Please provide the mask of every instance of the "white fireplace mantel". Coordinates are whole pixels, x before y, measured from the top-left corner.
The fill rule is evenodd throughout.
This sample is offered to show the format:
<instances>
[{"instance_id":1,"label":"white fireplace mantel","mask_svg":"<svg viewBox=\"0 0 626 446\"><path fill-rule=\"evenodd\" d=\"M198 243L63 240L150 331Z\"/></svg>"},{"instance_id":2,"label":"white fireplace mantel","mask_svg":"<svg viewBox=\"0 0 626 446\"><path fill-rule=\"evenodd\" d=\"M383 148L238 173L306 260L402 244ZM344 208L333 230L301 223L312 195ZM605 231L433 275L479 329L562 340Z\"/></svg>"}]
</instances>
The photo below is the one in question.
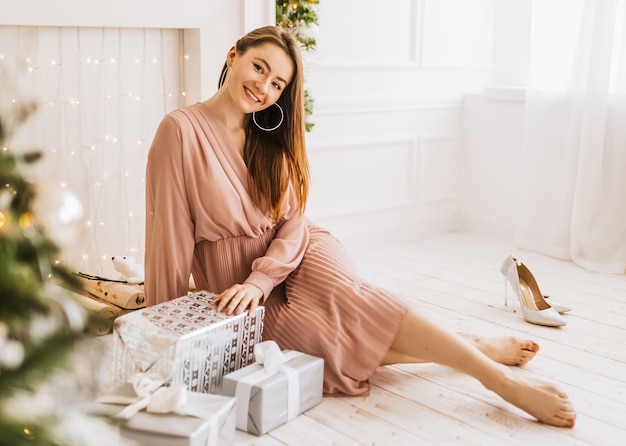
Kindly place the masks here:
<instances>
[{"instance_id":1,"label":"white fireplace mantel","mask_svg":"<svg viewBox=\"0 0 626 446\"><path fill-rule=\"evenodd\" d=\"M21 26L98 27L133 28L172 28L185 30L185 51L190 54L198 54L197 63L188 74L187 84L189 97L198 100L208 96L214 91L217 78L229 45L246 32L257 27L275 23L275 0L71 0L0 0L0 25ZM192 86L198 86L195 92Z\"/></svg>"}]
</instances>

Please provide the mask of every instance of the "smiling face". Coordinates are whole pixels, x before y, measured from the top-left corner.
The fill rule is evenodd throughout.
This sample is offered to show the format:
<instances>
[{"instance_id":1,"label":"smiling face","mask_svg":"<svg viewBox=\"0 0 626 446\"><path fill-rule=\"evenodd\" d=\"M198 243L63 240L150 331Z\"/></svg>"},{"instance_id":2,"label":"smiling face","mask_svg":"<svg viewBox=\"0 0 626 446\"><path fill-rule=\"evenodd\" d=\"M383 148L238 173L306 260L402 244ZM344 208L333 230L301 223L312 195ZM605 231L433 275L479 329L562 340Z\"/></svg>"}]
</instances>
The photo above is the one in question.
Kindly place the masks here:
<instances>
[{"instance_id":1,"label":"smiling face","mask_svg":"<svg viewBox=\"0 0 626 446\"><path fill-rule=\"evenodd\" d=\"M238 105L245 114L265 109L274 104L291 81L294 71L294 65L291 59L284 50L272 43L265 43L258 46L252 47L242 54L236 52L235 48L231 49L228 55L231 71L228 81L228 90L234 103Z\"/></svg>"}]
</instances>

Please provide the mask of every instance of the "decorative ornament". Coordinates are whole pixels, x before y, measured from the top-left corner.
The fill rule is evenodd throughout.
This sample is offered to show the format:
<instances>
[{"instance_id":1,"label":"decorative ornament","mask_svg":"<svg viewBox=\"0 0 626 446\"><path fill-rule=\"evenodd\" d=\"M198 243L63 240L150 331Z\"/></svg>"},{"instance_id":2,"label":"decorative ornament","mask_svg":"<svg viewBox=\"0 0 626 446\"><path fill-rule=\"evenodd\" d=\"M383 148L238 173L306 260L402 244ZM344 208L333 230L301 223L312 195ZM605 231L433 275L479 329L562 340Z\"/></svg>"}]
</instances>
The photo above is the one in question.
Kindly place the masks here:
<instances>
[{"instance_id":1,"label":"decorative ornament","mask_svg":"<svg viewBox=\"0 0 626 446\"><path fill-rule=\"evenodd\" d=\"M47 231L51 239L55 241L61 248L67 249L76 243L77 237L82 227L83 208L81 203L77 196L69 189L59 184L47 184L42 187L40 187L33 206L37 217L37 223Z\"/></svg>"}]
</instances>

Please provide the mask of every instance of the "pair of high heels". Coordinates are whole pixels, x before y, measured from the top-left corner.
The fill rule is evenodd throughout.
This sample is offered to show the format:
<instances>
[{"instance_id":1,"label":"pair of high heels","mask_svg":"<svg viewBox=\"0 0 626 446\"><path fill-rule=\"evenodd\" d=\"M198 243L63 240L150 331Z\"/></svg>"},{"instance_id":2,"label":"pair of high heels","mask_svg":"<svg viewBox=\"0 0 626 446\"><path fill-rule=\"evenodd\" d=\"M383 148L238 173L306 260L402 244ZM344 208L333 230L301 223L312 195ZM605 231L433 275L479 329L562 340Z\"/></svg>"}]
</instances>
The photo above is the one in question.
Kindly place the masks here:
<instances>
[{"instance_id":1,"label":"pair of high heels","mask_svg":"<svg viewBox=\"0 0 626 446\"><path fill-rule=\"evenodd\" d=\"M570 307L557 303L552 300L548 303L545 296L541 293L538 285L533 275L527 267L520 261L510 254L503 262L500 269L505 278L505 305L508 305L508 285L510 285L518 299L522 310L523 317L527 322L539 325L558 327L567 325L561 314L572 310ZM513 300L513 311L515 311L515 297Z\"/></svg>"}]
</instances>

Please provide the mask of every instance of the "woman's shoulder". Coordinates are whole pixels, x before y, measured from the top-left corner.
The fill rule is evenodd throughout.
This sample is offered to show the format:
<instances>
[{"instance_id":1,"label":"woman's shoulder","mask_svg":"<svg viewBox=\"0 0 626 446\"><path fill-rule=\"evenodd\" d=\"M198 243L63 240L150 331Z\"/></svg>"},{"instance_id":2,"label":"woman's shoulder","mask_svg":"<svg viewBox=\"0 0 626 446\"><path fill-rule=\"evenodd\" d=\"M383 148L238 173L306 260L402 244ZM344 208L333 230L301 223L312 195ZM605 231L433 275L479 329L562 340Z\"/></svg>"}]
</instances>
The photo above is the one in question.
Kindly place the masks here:
<instances>
[{"instance_id":1,"label":"woman's shoulder","mask_svg":"<svg viewBox=\"0 0 626 446\"><path fill-rule=\"evenodd\" d=\"M198 120L199 117L206 117L206 113L203 109L203 104L198 102L198 103L193 104L182 107L177 108L167 113L164 119L172 119L176 121L189 121Z\"/></svg>"},{"instance_id":2,"label":"woman's shoulder","mask_svg":"<svg viewBox=\"0 0 626 446\"><path fill-rule=\"evenodd\" d=\"M212 121L210 117L203 108L202 103L198 103L172 110L165 115L161 121L160 127L164 128L175 129L180 132L184 133L189 132L195 132L200 129L212 126Z\"/></svg>"}]
</instances>

